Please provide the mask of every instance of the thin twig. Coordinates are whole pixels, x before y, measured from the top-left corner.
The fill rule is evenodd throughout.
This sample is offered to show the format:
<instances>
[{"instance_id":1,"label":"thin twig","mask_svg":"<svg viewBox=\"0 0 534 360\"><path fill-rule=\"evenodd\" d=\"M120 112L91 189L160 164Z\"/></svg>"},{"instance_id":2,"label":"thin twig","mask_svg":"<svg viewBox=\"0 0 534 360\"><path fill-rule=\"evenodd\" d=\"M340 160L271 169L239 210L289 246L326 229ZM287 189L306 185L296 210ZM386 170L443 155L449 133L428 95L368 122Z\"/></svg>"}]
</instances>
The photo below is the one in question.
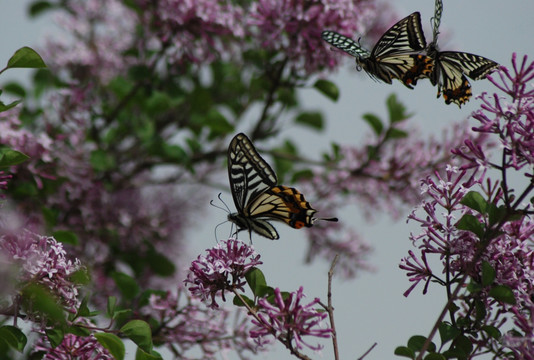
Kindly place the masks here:
<instances>
[{"instance_id":1,"label":"thin twig","mask_svg":"<svg viewBox=\"0 0 534 360\"><path fill-rule=\"evenodd\" d=\"M377 345L376 341L362 356L357 359L357 360L361 360L365 358Z\"/></svg>"},{"instance_id":2,"label":"thin twig","mask_svg":"<svg viewBox=\"0 0 534 360\"><path fill-rule=\"evenodd\" d=\"M331 292L332 284L332 280L334 272L334 269L339 258L339 254L336 254L332 263L330 269L328 273L328 289L327 298L328 304L327 309L329 316L331 326L334 355L335 360L339 360L339 355L337 338L337 334L335 326L334 317L334 309L332 303L332 290Z\"/></svg>"}]
</instances>

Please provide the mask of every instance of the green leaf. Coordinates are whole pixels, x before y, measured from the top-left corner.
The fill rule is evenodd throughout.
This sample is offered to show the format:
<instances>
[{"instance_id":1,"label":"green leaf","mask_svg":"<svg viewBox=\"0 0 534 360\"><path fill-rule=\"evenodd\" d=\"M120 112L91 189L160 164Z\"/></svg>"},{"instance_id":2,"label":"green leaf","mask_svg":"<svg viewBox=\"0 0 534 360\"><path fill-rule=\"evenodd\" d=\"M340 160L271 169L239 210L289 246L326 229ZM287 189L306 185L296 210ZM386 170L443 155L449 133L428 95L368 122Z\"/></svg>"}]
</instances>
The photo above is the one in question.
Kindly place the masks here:
<instances>
[{"instance_id":1,"label":"green leaf","mask_svg":"<svg viewBox=\"0 0 534 360\"><path fill-rule=\"evenodd\" d=\"M153 350L149 353L149 352L142 351L144 350L140 348L137 348L136 354L135 356L135 360L160 360L162 359L161 355L157 352Z\"/></svg>"},{"instance_id":2,"label":"green leaf","mask_svg":"<svg viewBox=\"0 0 534 360\"><path fill-rule=\"evenodd\" d=\"M292 176L291 181L292 183L296 183L302 180L308 180L313 178L314 174L310 169L303 169L305 170L296 171Z\"/></svg>"},{"instance_id":3,"label":"green leaf","mask_svg":"<svg viewBox=\"0 0 534 360\"><path fill-rule=\"evenodd\" d=\"M244 307L245 305L238 296L234 296L233 300L233 304L240 307ZM254 301L243 294L241 294L241 296L246 303L251 307L254 307L255 305Z\"/></svg>"},{"instance_id":4,"label":"green leaf","mask_svg":"<svg viewBox=\"0 0 534 360\"><path fill-rule=\"evenodd\" d=\"M0 101L0 112L3 112L8 110L14 107L23 101L21 100L16 100L7 105Z\"/></svg>"},{"instance_id":5,"label":"green leaf","mask_svg":"<svg viewBox=\"0 0 534 360\"><path fill-rule=\"evenodd\" d=\"M406 138L408 137L408 133L402 130L395 128L389 128L387 131L386 135L386 139L395 139Z\"/></svg>"},{"instance_id":6,"label":"green leaf","mask_svg":"<svg viewBox=\"0 0 534 360\"><path fill-rule=\"evenodd\" d=\"M19 83L15 82L10 82L3 85L3 90L7 93L13 94L14 95L18 97L25 97L26 95L26 90Z\"/></svg>"},{"instance_id":7,"label":"green leaf","mask_svg":"<svg viewBox=\"0 0 534 360\"><path fill-rule=\"evenodd\" d=\"M154 250L152 250L147 253L147 261L150 267L157 275L164 276L170 276L174 274L175 270L175 265L164 255L159 253Z\"/></svg>"},{"instance_id":8,"label":"green leaf","mask_svg":"<svg viewBox=\"0 0 534 360\"><path fill-rule=\"evenodd\" d=\"M87 268L80 268L82 269L76 271L70 276L69 277L70 280L75 283L81 285L87 285L91 282L91 277L89 273Z\"/></svg>"},{"instance_id":9,"label":"green leaf","mask_svg":"<svg viewBox=\"0 0 534 360\"><path fill-rule=\"evenodd\" d=\"M65 316L62 308L46 288L38 284L29 283L22 291L23 304L25 308L30 308L34 311L37 311L52 322L61 324L65 322Z\"/></svg>"},{"instance_id":10,"label":"green leaf","mask_svg":"<svg viewBox=\"0 0 534 360\"><path fill-rule=\"evenodd\" d=\"M103 150L98 149L91 152L90 157L90 163L94 170L102 172L116 168L115 158L110 154Z\"/></svg>"},{"instance_id":11,"label":"green leaf","mask_svg":"<svg viewBox=\"0 0 534 360\"><path fill-rule=\"evenodd\" d=\"M23 153L9 148L3 147L4 148L0 148L0 168L3 167L7 167L17 165L29 159L29 156L28 156Z\"/></svg>"},{"instance_id":12,"label":"green leaf","mask_svg":"<svg viewBox=\"0 0 534 360\"><path fill-rule=\"evenodd\" d=\"M489 295L495 299L495 300L503 302L509 304L514 305L516 304L516 300L514 296L513 292L508 286L502 285L498 285L494 287L489 291Z\"/></svg>"},{"instance_id":13,"label":"green leaf","mask_svg":"<svg viewBox=\"0 0 534 360\"><path fill-rule=\"evenodd\" d=\"M162 143L160 151L161 150L163 157L164 155L165 160L183 164L184 163L189 159L189 157L187 153L181 146L168 144L169 143Z\"/></svg>"},{"instance_id":14,"label":"green leaf","mask_svg":"<svg viewBox=\"0 0 534 360\"><path fill-rule=\"evenodd\" d=\"M117 298L114 296L109 296L107 301L106 312L107 316L111 318L113 318L116 308Z\"/></svg>"},{"instance_id":15,"label":"green leaf","mask_svg":"<svg viewBox=\"0 0 534 360\"><path fill-rule=\"evenodd\" d=\"M402 121L407 119L411 116L406 113L406 109L404 105L398 101L395 94L392 94L387 98L386 103L389 114L389 120L391 124Z\"/></svg>"},{"instance_id":16,"label":"green leaf","mask_svg":"<svg viewBox=\"0 0 534 360\"><path fill-rule=\"evenodd\" d=\"M106 348L115 359L120 360L124 359L125 353L125 346L122 340L117 336L113 334L109 333L99 332L101 333L95 333L94 335L98 342L105 348Z\"/></svg>"},{"instance_id":17,"label":"green leaf","mask_svg":"<svg viewBox=\"0 0 534 360\"><path fill-rule=\"evenodd\" d=\"M86 317L90 316L90 310L88 306L88 302L89 300L88 296L87 296L83 298L81 303L79 307L78 306L77 314L75 314L79 317Z\"/></svg>"},{"instance_id":18,"label":"green leaf","mask_svg":"<svg viewBox=\"0 0 534 360\"><path fill-rule=\"evenodd\" d=\"M415 351L420 351L422 348L427 338L423 336L418 335L414 335L416 336L412 336L408 341L408 344L407 344L409 348ZM430 343L427 350L432 352L435 351L436 347L434 343L430 341Z\"/></svg>"},{"instance_id":19,"label":"green leaf","mask_svg":"<svg viewBox=\"0 0 534 360\"><path fill-rule=\"evenodd\" d=\"M26 347L27 340L26 336L21 330L16 327L8 325L0 327L0 339L2 339L12 348L19 352L23 352L25 345Z\"/></svg>"},{"instance_id":20,"label":"green leaf","mask_svg":"<svg viewBox=\"0 0 534 360\"><path fill-rule=\"evenodd\" d=\"M407 347L401 346L400 346L395 349L394 354L398 356L409 357L407 358L415 359L415 355L416 353L411 349Z\"/></svg>"},{"instance_id":21,"label":"green leaf","mask_svg":"<svg viewBox=\"0 0 534 360\"><path fill-rule=\"evenodd\" d=\"M474 191L470 191L464 196L460 202L462 204L476 211L481 214L486 214L488 206L488 205L485 199L478 192Z\"/></svg>"},{"instance_id":22,"label":"green leaf","mask_svg":"<svg viewBox=\"0 0 534 360\"><path fill-rule=\"evenodd\" d=\"M330 81L322 79L318 79L313 86L320 92L327 97L334 101L337 101L339 97L340 92L339 89L336 84Z\"/></svg>"},{"instance_id":23,"label":"green leaf","mask_svg":"<svg viewBox=\"0 0 534 360\"><path fill-rule=\"evenodd\" d=\"M30 16L31 17L35 17L45 12L46 11L53 9L54 7L50 2L46 1L37 1L33 3L29 6L28 12Z\"/></svg>"},{"instance_id":24,"label":"green leaf","mask_svg":"<svg viewBox=\"0 0 534 360\"><path fill-rule=\"evenodd\" d=\"M365 113L362 117L371 127L374 131L376 135L381 135L383 131L384 127L383 123L379 117L375 115L370 113Z\"/></svg>"},{"instance_id":25,"label":"green leaf","mask_svg":"<svg viewBox=\"0 0 534 360\"><path fill-rule=\"evenodd\" d=\"M493 326L488 325L484 325L483 327L482 325L482 330L486 332L489 336L497 340L500 340L502 335L499 329Z\"/></svg>"},{"instance_id":26,"label":"green leaf","mask_svg":"<svg viewBox=\"0 0 534 360\"><path fill-rule=\"evenodd\" d=\"M489 217L489 227L498 223L503 219L507 212L506 206L502 205L498 207L494 204L492 203L488 203L488 207L487 210Z\"/></svg>"},{"instance_id":27,"label":"green leaf","mask_svg":"<svg viewBox=\"0 0 534 360\"><path fill-rule=\"evenodd\" d=\"M439 325L439 331L440 337L442 344L444 344L454 339L461 333L460 330L447 323L443 322Z\"/></svg>"},{"instance_id":28,"label":"green leaf","mask_svg":"<svg viewBox=\"0 0 534 360\"><path fill-rule=\"evenodd\" d=\"M8 60L7 68L42 68L46 67L46 65L39 54L31 48L27 47L23 47L16 51L14 55Z\"/></svg>"},{"instance_id":29,"label":"green leaf","mask_svg":"<svg viewBox=\"0 0 534 360\"><path fill-rule=\"evenodd\" d=\"M482 286L487 286L491 285L494 281L496 276L496 272L489 262L483 260L481 268L482 272Z\"/></svg>"},{"instance_id":30,"label":"green leaf","mask_svg":"<svg viewBox=\"0 0 534 360\"><path fill-rule=\"evenodd\" d=\"M295 122L295 123L306 126L314 130L322 130L324 127L324 123L323 116L321 113L317 112L302 112L296 117Z\"/></svg>"},{"instance_id":31,"label":"green leaf","mask_svg":"<svg viewBox=\"0 0 534 360\"><path fill-rule=\"evenodd\" d=\"M206 125L211 129L210 135L210 139L214 139L216 138L234 131L234 126L228 122L225 116L218 111L214 109L210 109L206 116Z\"/></svg>"},{"instance_id":32,"label":"green leaf","mask_svg":"<svg viewBox=\"0 0 534 360\"><path fill-rule=\"evenodd\" d=\"M53 328L45 330L45 333L53 348L57 347L61 344L63 340L65 335L63 331L60 327L55 327L57 328Z\"/></svg>"},{"instance_id":33,"label":"green leaf","mask_svg":"<svg viewBox=\"0 0 534 360\"><path fill-rule=\"evenodd\" d=\"M152 349L152 336L150 326L145 321L139 320L132 320L123 326L120 330L121 332L135 343L142 349L146 352L150 353Z\"/></svg>"},{"instance_id":34,"label":"green leaf","mask_svg":"<svg viewBox=\"0 0 534 360\"><path fill-rule=\"evenodd\" d=\"M262 288L267 286L267 285L265 277L261 270L257 268L251 268L245 275L245 277L250 288L251 288L252 292L255 296L260 296L259 293L265 290Z\"/></svg>"},{"instance_id":35,"label":"green leaf","mask_svg":"<svg viewBox=\"0 0 534 360\"><path fill-rule=\"evenodd\" d=\"M59 230L52 233L52 236L59 242L66 244L77 246L79 243L77 235L73 232L64 230Z\"/></svg>"},{"instance_id":36,"label":"green leaf","mask_svg":"<svg viewBox=\"0 0 534 360\"><path fill-rule=\"evenodd\" d=\"M463 230L470 231L474 233L479 237L483 237L484 233L484 226L483 224L479 222L478 218L473 215L469 214L464 214L461 219L460 219L456 225L456 226L459 230Z\"/></svg>"},{"instance_id":37,"label":"green leaf","mask_svg":"<svg viewBox=\"0 0 534 360\"><path fill-rule=\"evenodd\" d=\"M140 288L135 279L128 275L124 273L120 272L113 272L111 275L121 293L128 299L133 299L139 292Z\"/></svg>"}]
</instances>

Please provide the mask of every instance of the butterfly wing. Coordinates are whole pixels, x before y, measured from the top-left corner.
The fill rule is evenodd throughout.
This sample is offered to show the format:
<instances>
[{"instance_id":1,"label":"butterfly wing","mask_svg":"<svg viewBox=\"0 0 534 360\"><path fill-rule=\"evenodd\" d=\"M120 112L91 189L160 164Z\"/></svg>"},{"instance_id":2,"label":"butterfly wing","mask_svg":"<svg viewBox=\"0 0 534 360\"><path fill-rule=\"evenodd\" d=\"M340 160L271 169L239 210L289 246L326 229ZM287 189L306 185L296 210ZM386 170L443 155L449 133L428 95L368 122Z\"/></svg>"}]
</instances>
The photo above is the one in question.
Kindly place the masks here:
<instances>
[{"instance_id":1,"label":"butterfly wing","mask_svg":"<svg viewBox=\"0 0 534 360\"><path fill-rule=\"evenodd\" d=\"M438 86L438 98L443 91L443 94L446 104L454 103L460 106L468 102L472 95L471 86L466 76L476 80L484 79L489 74L497 68L499 64L491 60L481 56L463 52L459 52L449 51L439 52L432 46L429 53L435 57L435 63L434 70L430 78L432 84Z\"/></svg>"},{"instance_id":2,"label":"butterfly wing","mask_svg":"<svg viewBox=\"0 0 534 360\"><path fill-rule=\"evenodd\" d=\"M429 76L432 72L433 68L433 61L429 56L417 54L426 47L426 41L422 29L419 12L414 12L398 22L384 33L371 52L371 55L367 58L362 58L359 63L363 69L367 71L371 76L390 84L392 83L392 79L397 79L404 83L407 87L413 89L412 85L416 84L418 79Z\"/></svg>"},{"instance_id":3,"label":"butterfly wing","mask_svg":"<svg viewBox=\"0 0 534 360\"><path fill-rule=\"evenodd\" d=\"M305 226L310 228L313 224L315 219L313 216L317 211L311 207L310 203L306 201L302 193L294 188L283 186L275 186L268 190L258 198L253 201L248 208L248 216L252 218L269 219L282 221L294 228L299 229Z\"/></svg>"},{"instance_id":4,"label":"butterfly wing","mask_svg":"<svg viewBox=\"0 0 534 360\"><path fill-rule=\"evenodd\" d=\"M245 229L255 232L270 239L278 239L279 235L274 227L266 221L249 216L249 205L256 199L261 198L266 191L276 185L277 181L276 175L270 166L259 154L248 137L244 133L239 133L232 140L228 149L228 169L229 179L232 195L237 212L229 215L228 219L237 225L240 230Z\"/></svg>"},{"instance_id":5,"label":"butterfly wing","mask_svg":"<svg viewBox=\"0 0 534 360\"><path fill-rule=\"evenodd\" d=\"M362 47L355 41L345 36L333 31L324 30L321 35L323 39L333 46L357 58L362 57L370 57L370 52Z\"/></svg>"},{"instance_id":6,"label":"butterfly wing","mask_svg":"<svg viewBox=\"0 0 534 360\"><path fill-rule=\"evenodd\" d=\"M406 53L411 53L423 50L426 46L426 40L423 34L419 12L414 12L398 22L385 32L376 44L371 52L371 56L378 58Z\"/></svg>"},{"instance_id":7,"label":"butterfly wing","mask_svg":"<svg viewBox=\"0 0 534 360\"><path fill-rule=\"evenodd\" d=\"M238 133L232 140L228 149L228 169L230 186L235 205L239 213L243 213L244 210L249 203L270 188L276 185L277 181L276 175L269 165L259 154L248 137L242 133Z\"/></svg>"}]
</instances>

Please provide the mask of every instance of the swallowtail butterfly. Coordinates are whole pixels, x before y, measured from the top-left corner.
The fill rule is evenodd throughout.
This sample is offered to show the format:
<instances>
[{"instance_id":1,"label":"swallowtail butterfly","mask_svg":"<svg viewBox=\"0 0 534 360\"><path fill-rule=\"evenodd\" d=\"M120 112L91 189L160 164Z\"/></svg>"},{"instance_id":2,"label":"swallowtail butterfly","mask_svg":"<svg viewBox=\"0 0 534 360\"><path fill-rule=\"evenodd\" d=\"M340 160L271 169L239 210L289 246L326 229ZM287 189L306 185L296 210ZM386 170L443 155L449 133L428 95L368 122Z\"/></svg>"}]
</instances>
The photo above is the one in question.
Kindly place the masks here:
<instances>
[{"instance_id":1,"label":"swallowtail butterfly","mask_svg":"<svg viewBox=\"0 0 534 360\"><path fill-rule=\"evenodd\" d=\"M426 48L426 41L422 29L419 12L415 12L398 22L385 32L375 45L371 52L361 47L359 43L347 37L336 32L327 30L322 32L322 38L330 44L355 57L357 66L365 71L373 78L391 84L393 79L397 79L412 90L418 79L429 76L433 68L432 58L418 53Z\"/></svg>"},{"instance_id":2,"label":"swallowtail butterfly","mask_svg":"<svg viewBox=\"0 0 534 360\"><path fill-rule=\"evenodd\" d=\"M277 230L266 220L276 220L284 222L294 228L311 227L317 219L313 217L316 211L297 189L277 184L277 176L269 165L259 154L248 137L244 133L239 133L232 140L228 149L228 170L232 196L237 209L236 213L229 214L228 219L237 225L238 231L243 230L253 231L272 240L280 239ZM337 217L322 220L337 221Z\"/></svg>"},{"instance_id":3,"label":"swallowtail butterfly","mask_svg":"<svg viewBox=\"0 0 534 360\"><path fill-rule=\"evenodd\" d=\"M467 103L472 95L471 86L466 76L474 80L484 79L489 74L497 68L499 64L491 60L481 56L465 52L445 51L440 51L437 45L437 41L443 8L442 0L435 0L435 13L433 19L433 39L427 49L427 55L431 57L434 61L434 69L429 77L432 84L438 86L438 98L442 94L446 104L454 103L460 106Z\"/></svg>"}]
</instances>

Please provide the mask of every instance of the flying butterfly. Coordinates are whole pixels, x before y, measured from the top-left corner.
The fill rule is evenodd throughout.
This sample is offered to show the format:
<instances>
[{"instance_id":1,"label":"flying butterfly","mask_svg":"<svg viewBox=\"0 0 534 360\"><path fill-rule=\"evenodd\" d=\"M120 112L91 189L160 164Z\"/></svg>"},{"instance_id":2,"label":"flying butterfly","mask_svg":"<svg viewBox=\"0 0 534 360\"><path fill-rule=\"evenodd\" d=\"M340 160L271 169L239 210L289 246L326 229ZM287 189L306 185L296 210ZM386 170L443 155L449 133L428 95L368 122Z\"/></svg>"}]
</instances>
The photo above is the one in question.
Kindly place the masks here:
<instances>
[{"instance_id":1,"label":"flying butterfly","mask_svg":"<svg viewBox=\"0 0 534 360\"><path fill-rule=\"evenodd\" d=\"M228 149L228 172L232 195L237 211L228 215L228 220L236 224L239 231L247 229L251 235L253 231L272 240L280 239L277 230L266 220L276 220L284 222L294 228L311 227L317 219L313 216L316 211L298 190L287 186L277 185L277 176L269 165L259 154L248 137L244 133L239 133L232 140ZM321 220L338 221L336 217Z\"/></svg>"},{"instance_id":2,"label":"flying butterfly","mask_svg":"<svg viewBox=\"0 0 534 360\"><path fill-rule=\"evenodd\" d=\"M426 41L422 29L419 12L414 12L398 22L385 32L375 45L371 52L361 47L359 43L345 36L333 31L326 30L322 32L322 38L335 47L355 57L358 68L364 70L373 78L391 84L393 79L398 79L406 86L412 90L418 79L429 76L433 69L433 61L430 57L418 53L426 48Z\"/></svg>"},{"instance_id":3,"label":"flying butterfly","mask_svg":"<svg viewBox=\"0 0 534 360\"><path fill-rule=\"evenodd\" d=\"M491 60L481 56L465 52L445 51L440 51L437 45L437 41L443 8L442 0L435 0L435 13L433 19L433 39L427 49L427 55L431 57L434 61L434 68L429 77L432 84L438 87L437 98L442 94L446 104L454 103L460 106L468 102L472 95L471 86L467 78L468 77L474 80L478 80L486 78L491 72L498 68L499 64Z\"/></svg>"}]
</instances>

